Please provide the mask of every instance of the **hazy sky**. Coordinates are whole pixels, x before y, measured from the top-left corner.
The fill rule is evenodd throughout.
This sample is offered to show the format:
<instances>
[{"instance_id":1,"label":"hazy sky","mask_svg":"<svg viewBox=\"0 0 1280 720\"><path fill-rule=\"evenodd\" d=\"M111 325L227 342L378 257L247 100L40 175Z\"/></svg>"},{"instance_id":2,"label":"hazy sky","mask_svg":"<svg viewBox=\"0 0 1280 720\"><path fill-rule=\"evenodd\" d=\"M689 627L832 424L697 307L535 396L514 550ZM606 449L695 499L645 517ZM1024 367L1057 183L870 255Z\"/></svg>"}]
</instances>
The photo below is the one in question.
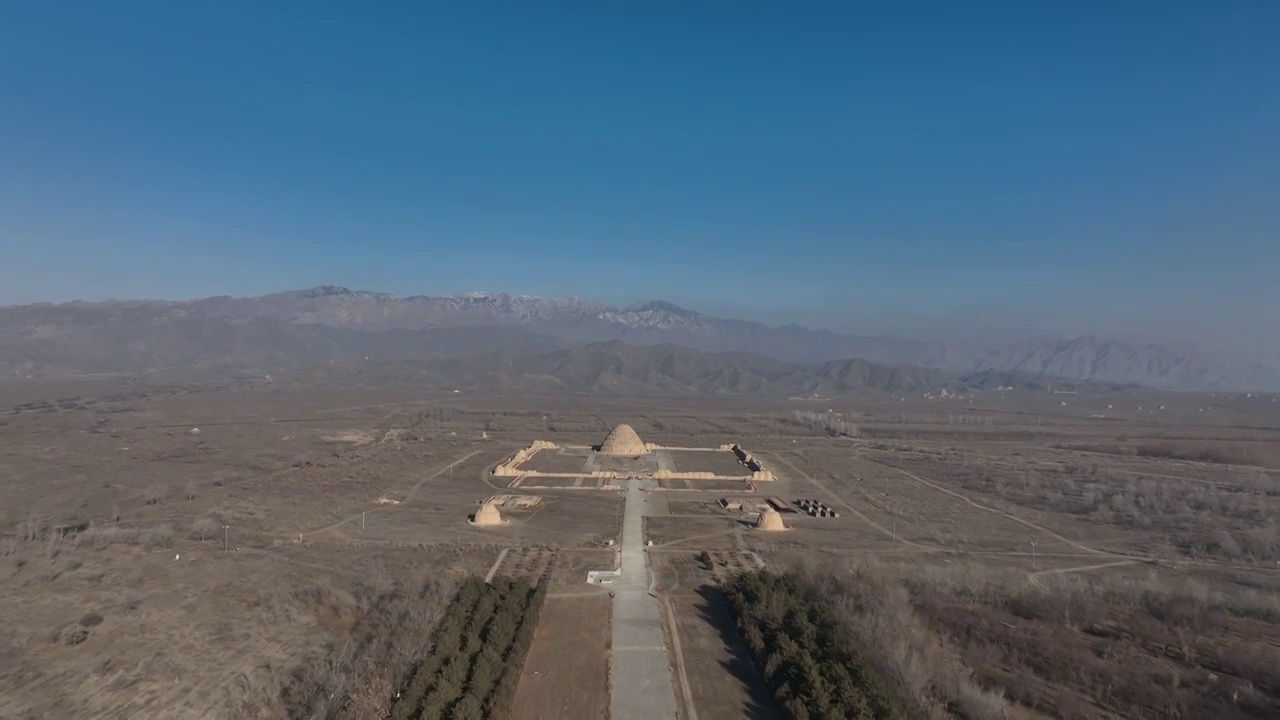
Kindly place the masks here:
<instances>
[{"instance_id":1,"label":"hazy sky","mask_svg":"<svg viewBox=\"0 0 1280 720\"><path fill-rule=\"evenodd\" d=\"M1276 349L1280 307L1280 3L1260 1L829 3L742 2L276 3L220 2L9 2L0 12L0 304L49 300L256 294L328 283L411 295L489 289L628 302L655 296L720 314L886 332L1093 332L1178 337Z\"/></svg>"}]
</instances>

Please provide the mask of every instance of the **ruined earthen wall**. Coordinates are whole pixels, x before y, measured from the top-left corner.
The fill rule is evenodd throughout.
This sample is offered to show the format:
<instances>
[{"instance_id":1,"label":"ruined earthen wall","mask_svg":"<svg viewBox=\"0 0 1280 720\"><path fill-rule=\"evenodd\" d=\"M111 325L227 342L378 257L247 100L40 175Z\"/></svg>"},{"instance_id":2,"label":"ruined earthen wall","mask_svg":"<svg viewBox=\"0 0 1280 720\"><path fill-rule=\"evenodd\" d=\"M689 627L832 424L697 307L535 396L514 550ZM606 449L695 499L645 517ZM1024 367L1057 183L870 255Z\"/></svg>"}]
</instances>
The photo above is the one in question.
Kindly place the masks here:
<instances>
[{"instance_id":1,"label":"ruined earthen wall","mask_svg":"<svg viewBox=\"0 0 1280 720\"><path fill-rule=\"evenodd\" d=\"M537 474L529 472L520 471L519 466L530 459L533 455L542 450L553 449L559 447L553 442L541 440L536 440L531 445L516 452L511 458L495 467L492 474L496 476L503 476L507 477L525 474Z\"/></svg>"}]
</instances>

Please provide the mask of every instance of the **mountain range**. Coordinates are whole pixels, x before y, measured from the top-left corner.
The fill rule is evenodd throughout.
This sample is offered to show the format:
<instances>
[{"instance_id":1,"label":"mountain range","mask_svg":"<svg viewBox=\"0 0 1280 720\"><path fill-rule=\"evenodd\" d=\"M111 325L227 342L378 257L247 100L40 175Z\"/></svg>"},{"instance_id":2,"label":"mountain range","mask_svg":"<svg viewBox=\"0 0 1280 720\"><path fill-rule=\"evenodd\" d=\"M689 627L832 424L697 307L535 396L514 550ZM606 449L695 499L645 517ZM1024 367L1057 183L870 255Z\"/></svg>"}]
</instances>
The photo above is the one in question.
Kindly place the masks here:
<instances>
[{"instance_id":1,"label":"mountain range","mask_svg":"<svg viewBox=\"0 0 1280 720\"><path fill-rule=\"evenodd\" d=\"M284 373L277 378L288 382L393 385L417 385L470 390L546 393L564 392L618 395L671 395L706 394L775 397L827 397L873 391L901 394L959 393L972 387L963 380L940 371L908 366L889 366L856 359L813 365L783 361L752 353L738 352L708 353L673 344L635 346L617 340L576 345L552 352L525 354L500 351L462 356L393 361L333 362Z\"/></svg>"},{"instance_id":2,"label":"mountain range","mask_svg":"<svg viewBox=\"0 0 1280 720\"><path fill-rule=\"evenodd\" d=\"M999 378L1024 384L1051 377L1102 384L1134 384L1170 389L1280 389L1280 370L1260 364L1238 365L1196 350L1082 337L1066 340L1021 342L998 347L836 333L793 325L779 326L715 317L656 300L620 308L577 298L549 298L490 293L407 297L326 286L248 298L216 297L191 301L106 301L0 307L0 369L28 373L53 369L86 372L142 372L183 368L225 372L262 373L355 363L385 367L414 365L419 376L508 386L544 383L556 389L637 391L643 388L706 392L833 392L871 385L894 391L939 390ZM627 356L626 372L617 372L622 355Z\"/></svg>"}]
</instances>

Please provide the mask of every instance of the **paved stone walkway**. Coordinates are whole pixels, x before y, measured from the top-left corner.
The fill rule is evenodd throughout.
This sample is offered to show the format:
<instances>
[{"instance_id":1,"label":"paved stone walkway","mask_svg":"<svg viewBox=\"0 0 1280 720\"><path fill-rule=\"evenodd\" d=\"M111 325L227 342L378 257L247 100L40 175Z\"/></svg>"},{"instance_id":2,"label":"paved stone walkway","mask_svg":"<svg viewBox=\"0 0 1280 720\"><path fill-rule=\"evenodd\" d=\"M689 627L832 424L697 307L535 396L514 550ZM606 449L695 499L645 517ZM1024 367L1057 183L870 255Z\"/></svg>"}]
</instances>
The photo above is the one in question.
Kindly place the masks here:
<instances>
[{"instance_id":1,"label":"paved stone walkway","mask_svg":"<svg viewBox=\"0 0 1280 720\"><path fill-rule=\"evenodd\" d=\"M661 609L656 597L650 594L652 584L644 548L643 519L649 510L648 493L642 492L642 485L653 481L624 480L627 486L622 537L620 545L621 575L613 584L614 595L612 625L611 720L663 720L676 718L676 702L664 640Z\"/></svg>"}]
</instances>

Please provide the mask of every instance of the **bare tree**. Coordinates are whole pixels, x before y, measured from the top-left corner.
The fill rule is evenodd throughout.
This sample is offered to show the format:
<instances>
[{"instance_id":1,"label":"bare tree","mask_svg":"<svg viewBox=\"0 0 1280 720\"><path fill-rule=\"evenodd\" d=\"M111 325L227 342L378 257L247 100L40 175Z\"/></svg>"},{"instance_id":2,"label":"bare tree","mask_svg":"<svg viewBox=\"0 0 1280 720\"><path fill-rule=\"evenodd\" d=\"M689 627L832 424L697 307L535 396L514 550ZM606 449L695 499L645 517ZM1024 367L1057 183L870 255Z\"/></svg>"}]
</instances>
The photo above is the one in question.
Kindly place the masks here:
<instances>
[{"instance_id":1,"label":"bare tree","mask_svg":"<svg viewBox=\"0 0 1280 720\"><path fill-rule=\"evenodd\" d=\"M162 483L153 483L145 490L146 504L151 505L161 504L167 498L167 489Z\"/></svg>"},{"instance_id":2,"label":"bare tree","mask_svg":"<svg viewBox=\"0 0 1280 720\"><path fill-rule=\"evenodd\" d=\"M32 514L28 519L19 524L16 534L19 539L23 541L33 541L38 540L43 533L42 523Z\"/></svg>"},{"instance_id":3,"label":"bare tree","mask_svg":"<svg viewBox=\"0 0 1280 720\"><path fill-rule=\"evenodd\" d=\"M207 516L203 516L194 520L191 526L192 535L203 541L214 533L218 527L218 522L212 518Z\"/></svg>"},{"instance_id":4,"label":"bare tree","mask_svg":"<svg viewBox=\"0 0 1280 720\"><path fill-rule=\"evenodd\" d=\"M813 412L796 410L791 417L791 423L836 437L858 437L859 429L855 424L828 412Z\"/></svg>"}]
</instances>

